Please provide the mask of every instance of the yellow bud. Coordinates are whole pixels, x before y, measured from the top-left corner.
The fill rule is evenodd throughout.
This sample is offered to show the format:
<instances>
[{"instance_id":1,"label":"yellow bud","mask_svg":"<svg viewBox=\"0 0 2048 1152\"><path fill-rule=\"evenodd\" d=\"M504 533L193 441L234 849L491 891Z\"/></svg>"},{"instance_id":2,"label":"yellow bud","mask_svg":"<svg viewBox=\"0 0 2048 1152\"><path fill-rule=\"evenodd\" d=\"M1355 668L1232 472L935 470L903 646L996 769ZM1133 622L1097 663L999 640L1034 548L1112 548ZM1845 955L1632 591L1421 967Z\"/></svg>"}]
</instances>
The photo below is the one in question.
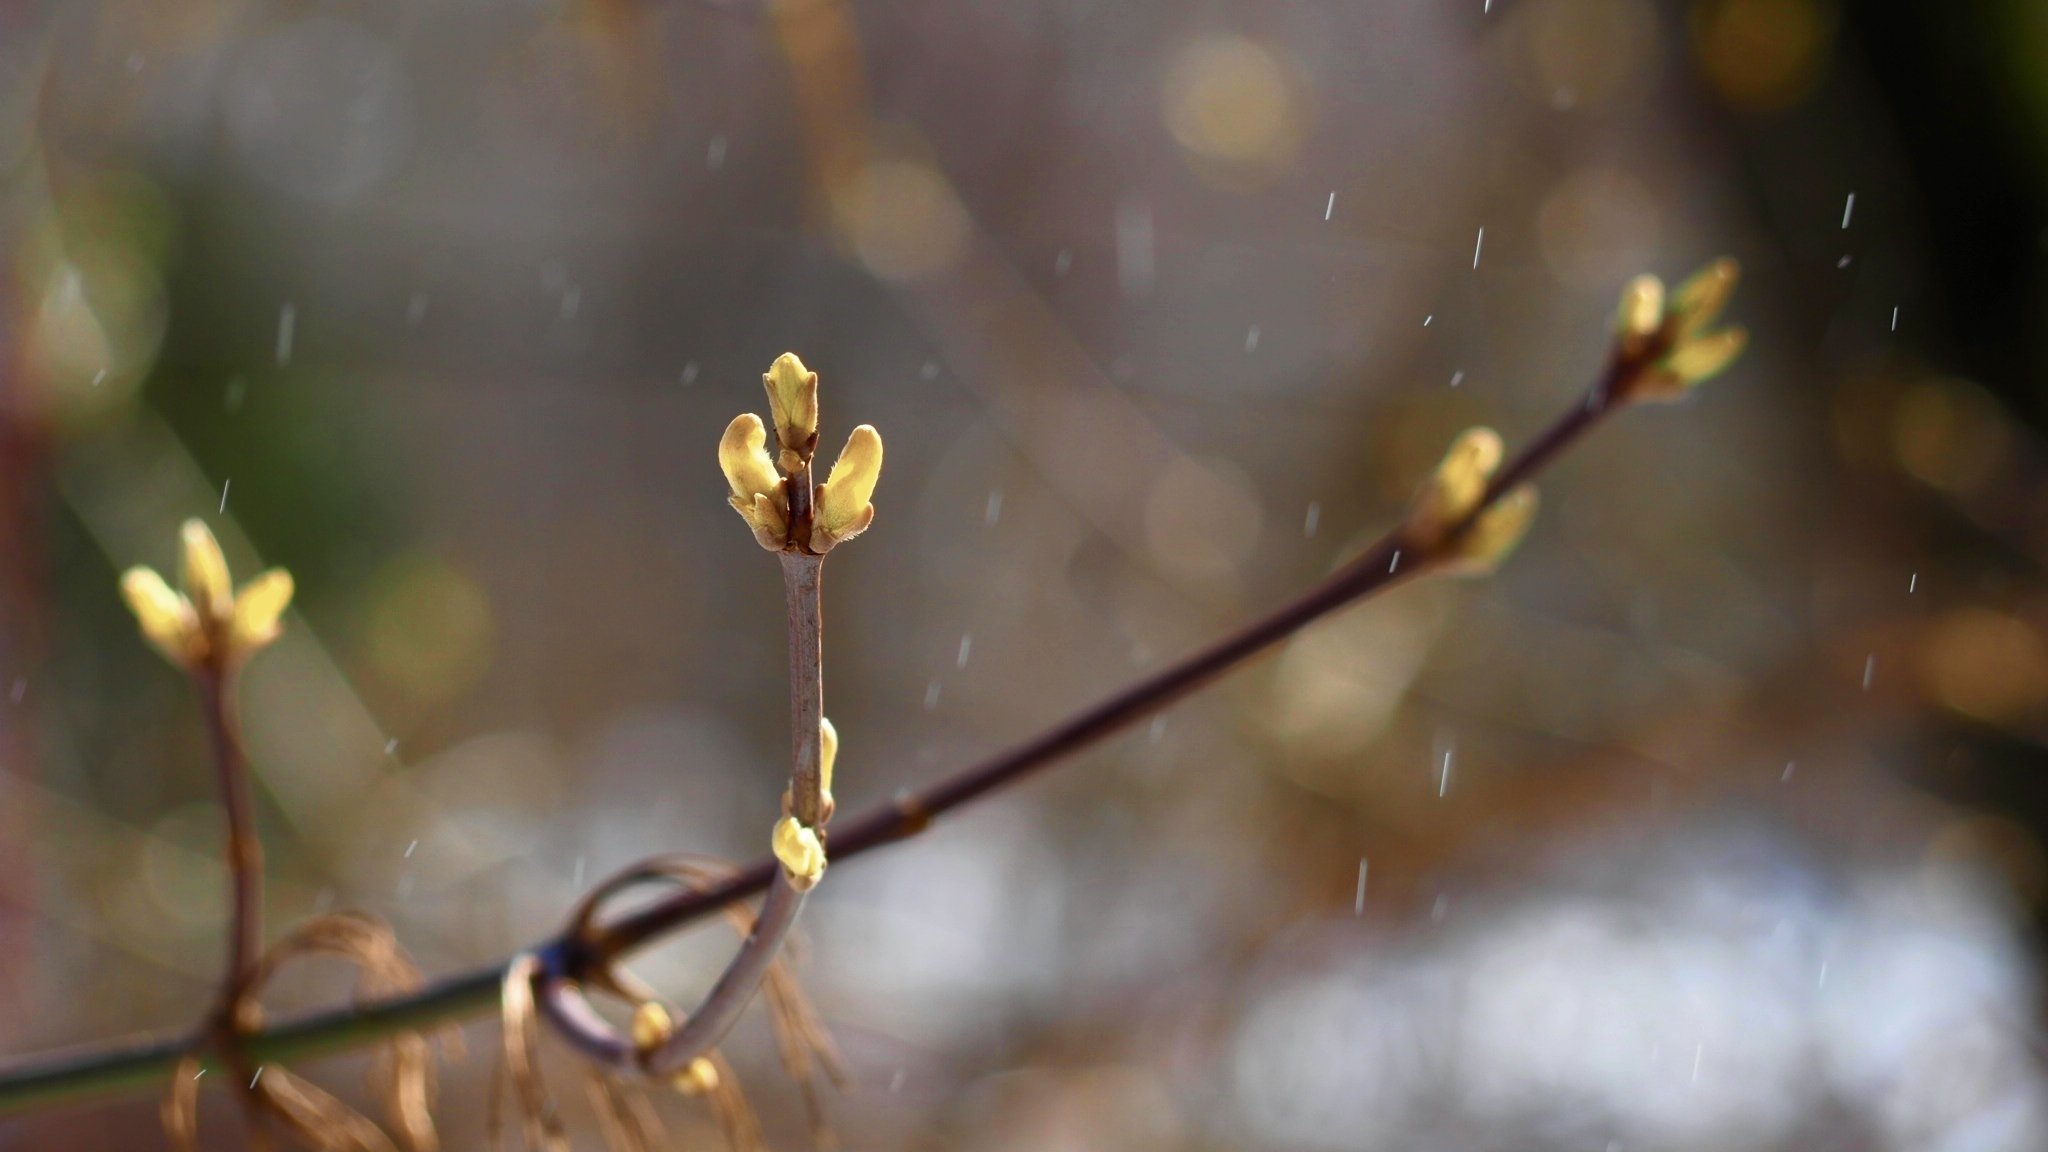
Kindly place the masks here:
<instances>
[{"instance_id":1,"label":"yellow bud","mask_svg":"<svg viewBox=\"0 0 2048 1152\"><path fill-rule=\"evenodd\" d=\"M1723 257L1712 262L1684 281L1672 295L1671 310L1677 321L1678 334L1681 340L1697 333L1718 319L1732 295L1739 280L1740 266L1733 258Z\"/></svg>"},{"instance_id":2,"label":"yellow bud","mask_svg":"<svg viewBox=\"0 0 2048 1152\"><path fill-rule=\"evenodd\" d=\"M718 459L730 487L729 503L748 523L763 547L772 551L780 551L787 543L787 516L785 486L765 448L765 429L759 417L744 412L730 423L720 442Z\"/></svg>"},{"instance_id":3,"label":"yellow bud","mask_svg":"<svg viewBox=\"0 0 2048 1152\"><path fill-rule=\"evenodd\" d=\"M189 665L199 653L202 635L195 611L188 600L170 588L158 573L146 567L136 567L127 571L121 581L121 591L148 642L169 660L182 667Z\"/></svg>"},{"instance_id":4,"label":"yellow bud","mask_svg":"<svg viewBox=\"0 0 2048 1152\"><path fill-rule=\"evenodd\" d=\"M648 1000L637 1006L631 1019L631 1037L635 1049L643 1054L652 1051L668 1040L673 1031L673 1020L663 1005Z\"/></svg>"},{"instance_id":5,"label":"yellow bud","mask_svg":"<svg viewBox=\"0 0 2048 1152\"><path fill-rule=\"evenodd\" d=\"M708 1058L699 1057L676 1074L672 1081L673 1087L679 1092L687 1096L698 1096L710 1094L719 1088L720 1078L716 1068Z\"/></svg>"},{"instance_id":6,"label":"yellow bud","mask_svg":"<svg viewBox=\"0 0 2048 1152\"><path fill-rule=\"evenodd\" d=\"M1471 514L1484 494L1488 479L1502 461L1504 450L1500 437L1489 428L1475 427L1464 432L1455 441L1417 498L1409 523L1420 544L1432 544Z\"/></svg>"},{"instance_id":7,"label":"yellow bud","mask_svg":"<svg viewBox=\"0 0 2048 1152\"><path fill-rule=\"evenodd\" d=\"M822 553L835 544L859 534L873 521L871 500L883 462L883 444L877 431L870 425L863 424L853 431L834 465L827 482L818 489L811 551Z\"/></svg>"},{"instance_id":8,"label":"yellow bud","mask_svg":"<svg viewBox=\"0 0 2048 1152\"><path fill-rule=\"evenodd\" d=\"M1447 572L1459 575L1483 575L1492 572L1508 557L1526 534L1538 507L1538 498L1533 486L1523 485L1503 495L1475 519L1467 530L1453 541L1447 561Z\"/></svg>"},{"instance_id":9,"label":"yellow bud","mask_svg":"<svg viewBox=\"0 0 2048 1152\"><path fill-rule=\"evenodd\" d=\"M234 598L228 566L217 541L203 521L195 518L185 521L181 530L183 551L185 592L198 616L207 621L224 621L231 616Z\"/></svg>"},{"instance_id":10,"label":"yellow bud","mask_svg":"<svg viewBox=\"0 0 2048 1152\"><path fill-rule=\"evenodd\" d=\"M293 577L282 568L267 571L243 586L234 601L230 631L230 645L239 653L249 652L267 645L279 635L281 615L290 604L294 591Z\"/></svg>"},{"instance_id":11,"label":"yellow bud","mask_svg":"<svg viewBox=\"0 0 2048 1152\"><path fill-rule=\"evenodd\" d=\"M833 784L833 772L839 743L835 727L829 719L821 718L820 727L820 768L821 788L829 802Z\"/></svg>"},{"instance_id":12,"label":"yellow bud","mask_svg":"<svg viewBox=\"0 0 2048 1152\"><path fill-rule=\"evenodd\" d=\"M1741 327L1731 327L1683 341L1663 361L1660 368L1684 388L1688 388L1720 373L1745 349L1748 335Z\"/></svg>"},{"instance_id":13,"label":"yellow bud","mask_svg":"<svg viewBox=\"0 0 2048 1152\"><path fill-rule=\"evenodd\" d=\"M1626 286L1622 295L1616 321L1617 334L1626 342L1638 345L1655 335L1663 323L1665 295L1664 286L1656 276L1646 274L1637 277Z\"/></svg>"},{"instance_id":14,"label":"yellow bud","mask_svg":"<svg viewBox=\"0 0 2048 1152\"><path fill-rule=\"evenodd\" d=\"M722 437L719 447L719 463L727 479L735 506L750 507L756 495L779 491L781 480L765 447L766 432L759 417L751 413L742 413L731 422Z\"/></svg>"},{"instance_id":15,"label":"yellow bud","mask_svg":"<svg viewBox=\"0 0 2048 1152\"><path fill-rule=\"evenodd\" d=\"M784 816L774 827L771 843L774 854L781 863L794 884L801 890L807 890L819 881L826 865L825 851L815 832L790 816Z\"/></svg>"},{"instance_id":16,"label":"yellow bud","mask_svg":"<svg viewBox=\"0 0 2048 1152\"><path fill-rule=\"evenodd\" d=\"M763 379L770 403L779 442L783 448L807 457L817 431L819 416L817 392L818 379L816 374L807 370L795 353L785 353L776 359Z\"/></svg>"}]
</instances>

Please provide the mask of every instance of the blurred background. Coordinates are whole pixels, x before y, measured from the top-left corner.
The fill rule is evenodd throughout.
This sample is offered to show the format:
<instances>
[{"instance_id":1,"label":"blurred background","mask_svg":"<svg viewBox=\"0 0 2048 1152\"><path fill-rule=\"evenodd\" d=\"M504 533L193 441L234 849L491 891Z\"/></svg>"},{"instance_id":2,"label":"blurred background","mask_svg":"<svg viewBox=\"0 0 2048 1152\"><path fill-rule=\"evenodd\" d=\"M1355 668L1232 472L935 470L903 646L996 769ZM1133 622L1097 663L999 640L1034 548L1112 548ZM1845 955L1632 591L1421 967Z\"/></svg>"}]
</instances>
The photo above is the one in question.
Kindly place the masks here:
<instances>
[{"instance_id":1,"label":"blurred background","mask_svg":"<svg viewBox=\"0 0 2048 1152\"><path fill-rule=\"evenodd\" d=\"M826 444L871 421L889 443L875 529L829 565L827 663L842 808L876 801L1019 738L1301 588L1390 521L1456 430L1485 421L1516 442L1577 396L1598 366L1619 285L1737 255L1753 351L1686 407L1629 413L1547 475L1536 531L1496 579L1410 586L1303 634L1272 657L1058 772L834 871L809 910L803 975L857 1082L831 1109L849 1148L1990 1152L2048 1147L2040 1007L2048 657L2048 8L2025 0L1428 0L1012 4L931 0L27 1L0 7L0 1040L7 1058L190 1023L221 963L224 877L203 732L186 684L139 641L115 585L127 564L171 565L178 521L204 516L242 575L284 564L301 589L286 639L252 666L244 690L269 855L273 931L324 908L387 917L431 976L491 961L557 928L577 894L628 860L670 849L749 859L765 847L787 755L780 580L725 504L713 446L777 352L796 349L822 377ZM157 1147L154 1099L0 1120L0 1147ZM806 1146L799 1099L753 1017L729 1047L777 1148ZM444 1075L448 1146L481 1146L496 1028L481 1023ZM710 927L635 965L687 1004L731 947ZM288 979L270 1002L283 1015L345 1000L340 967ZM599 1146L569 1060L549 1057L579 1147ZM356 1101L361 1059L299 1069ZM208 1146L240 1146L231 1107L208 1098ZM714 1138L701 1110L665 1100L677 1133Z\"/></svg>"}]
</instances>

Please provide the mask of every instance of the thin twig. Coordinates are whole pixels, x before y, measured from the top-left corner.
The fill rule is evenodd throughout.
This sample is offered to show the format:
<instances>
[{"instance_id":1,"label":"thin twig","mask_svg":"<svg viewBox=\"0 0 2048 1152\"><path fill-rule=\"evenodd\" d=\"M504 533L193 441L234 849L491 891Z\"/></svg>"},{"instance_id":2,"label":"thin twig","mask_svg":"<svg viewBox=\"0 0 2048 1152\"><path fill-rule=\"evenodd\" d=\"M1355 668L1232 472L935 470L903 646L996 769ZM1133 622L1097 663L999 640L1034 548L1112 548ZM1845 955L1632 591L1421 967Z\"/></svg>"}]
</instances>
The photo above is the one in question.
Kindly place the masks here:
<instances>
[{"instance_id":1,"label":"thin twig","mask_svg":"<svg viewBox=\"0 0 2048 1152\"><path fill-rule=\"evenodd\" d=\"M793 549L778 554L784 578L787 605L792 756L791 812L803 825L821 832L829 814L823 811L820 730L823 719L821 578L824 557Z\"/></svg>"},{"instance_id":2,"label":"thin twig","mask_svg":"<svg viewBox=\"0 0 2048 1152\"><path fill-rule=\"evenodd\" d=\"M628 1072L641 1070L658 1077L671 1076L710 1052L721 1041L756 994L801 913L808 889L780 868L760 914L722 975L680 1028L650 1051L639 1052L589 1005L570 969L551 966L544 970L534 995L541 1015L578 1050L596 1062ZM821 577L824 557L794 548L779 553L787 597L792 764L786 807L798 821L822 835L830 813L823 796L820 729L823 721ZM570 922L578 936L589 927L588 904ZM636 865L624 875L630 879L641 874Z\"/></svg>"},{"instance_id":3,"label":"thin twig","mask_svg":"<svg viewBox=\"0 0 2048 1152\"><path fill-rule=\"evenodd\" d=\"M1390 561L1405 539L1397 527L1340 570L1284 606L1005 752L840 822L830 847L836 863L917 833L939 815L1026 777L1154 713L1327 615L1425 570L1424 557L1414 556L1394 570ZM248 1059L267 1062L307 1058L486 1010L497 1003L509 960L441 980L417 994L286 1022L247 1036L241 1047ZM0 1075L0 1114L157 1086L187 1049L182 1039L156 1039L41 1060ZM722 881L673 896L629 915L583 939L565 932L531 951L543 970L574 974L594 968L768 888L781 869L771 856L737 869ZM1593 389L1504 465L1491 481L1480 504L1464 521L1467 526L1515 485L1531 479L1616 410L1620 369L1611 365Z\"/></svg>"},{"instance_id":4,"label":"thin twig","mask_svg":"<svg viewBox=\"0 0 2048 1152\"><path fill-rule=\"evenodd\" d=\"M236 1030L242 1021L247 995L262 957L263 853L254 825L254 808L248 761L240 734L235 671L216 660L195 670L193 678L201 696L214 753L227 834L226 854L230 874L231 910L228 953L218 1009L220 1024L228 1031Z\"/></svg>"}]
</instances>

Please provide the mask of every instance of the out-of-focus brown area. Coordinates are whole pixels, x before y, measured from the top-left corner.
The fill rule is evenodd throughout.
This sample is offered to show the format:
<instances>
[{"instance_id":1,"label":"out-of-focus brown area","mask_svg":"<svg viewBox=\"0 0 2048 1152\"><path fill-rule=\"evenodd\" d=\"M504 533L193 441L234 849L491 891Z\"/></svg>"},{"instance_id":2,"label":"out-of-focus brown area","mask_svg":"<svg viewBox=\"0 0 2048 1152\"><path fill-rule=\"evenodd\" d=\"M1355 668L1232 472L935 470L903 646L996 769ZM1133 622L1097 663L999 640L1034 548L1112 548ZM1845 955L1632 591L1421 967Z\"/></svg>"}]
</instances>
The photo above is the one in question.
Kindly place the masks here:
<instances>
[{"instance_id":1,"label":"out-of-focus brown area","mask_svg":"<svg viewBox=\"0 0 2048 1152\"><path fill-rule=\"evenodd\" d=\"M1409 587L1350 612L1070 767L831 873L810 904L802 974L859 1085L832 1109L849 1148L2019 1150L2048 1145L2048 1090L2037 1052L2048 685L2048 451L2041 440L2048 21L2028 3L1849 5L1816 0L1301 0L1284 4L586 1L514 5L105 0L0 11L0 1052L11 1057L192 1022L221 962L225 883L201 723L184 684L137 639L114 586L127 564L167 565L181 518L204 516L240 571L287 565L301 590L285 639L251 668L244 696L270 866L272 930L329 907L384 916L431 976L495 959L548 932L602 875L658 850L752 858L765 848L788 755L779 577L725 504L714 444L784 349L821 373L827 450L863 421L888 439L875 527L828 565L826 676L842 807L874 801L1022 736L1303 586L1391 519L1455 432L1484 421L1514 440L1572 401L1597 368L1621 283L1737 255L1752 351L1686 407L1630 413L1548 476L1536 531L1497 577ZM129 1148L158 1141L152 1100L0 1120L0 1147ZM755 1018L729 1048L778 1148L804 1144L802 1110ZM436 1111L451 1148L480 1146L495 1039L479 1023ZM730 939L709 926L636 967L685 1003L715 975ZM341 1003L346 974L304 972L274 990L280 1013ZM298 1069L357 1100L358 1059ZM232 1108L209 1094L204 1131L237 1147ZM709 1117L664 1100L675 1130L709 1140ZM595 1147L581 1097L564 1091L565 1119Z\"/></svg>"}]
</instances>

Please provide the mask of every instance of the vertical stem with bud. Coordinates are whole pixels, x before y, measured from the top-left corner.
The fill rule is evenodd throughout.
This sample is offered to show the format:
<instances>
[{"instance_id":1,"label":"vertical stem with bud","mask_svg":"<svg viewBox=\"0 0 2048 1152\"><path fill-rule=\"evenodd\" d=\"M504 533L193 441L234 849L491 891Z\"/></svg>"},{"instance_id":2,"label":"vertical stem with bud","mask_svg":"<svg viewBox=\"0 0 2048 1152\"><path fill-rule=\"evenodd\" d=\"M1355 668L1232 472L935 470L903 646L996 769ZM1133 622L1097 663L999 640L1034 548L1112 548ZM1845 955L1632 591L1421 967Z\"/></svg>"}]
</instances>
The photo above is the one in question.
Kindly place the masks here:
<instances>
[{"instance_id":1,"label":"vertical stem with bud","mask_svg":"<svg viewBox=\"0 0 2048 1152\"><path fill-rule=\"evenodd\" d=\"M248 761L240 733L234 671L218 662L209 662L193 671L193 680L201 696L216 763L216 775L226 822L226 849L231 891L229 947L220 1008L223 1023L232 1028L240 1028L244 1001L262 954L263 853L255 828L254 804Z\"/></svg>"},{"instance_id":2,"label":"vertical stem with bud","mask_svg":"<svg viewBox=\"0 0 2048 1152\"><path fill-rule=\"evenodd\" d=\"M821 727L823 722L821 573L824 558L793 549L779 554L787 599L792 760L789 814L821 835L830 814L826 807L822 777Z\"/></svg>"},{"instance_id":3,"label":"vertical stem with bud","mask_svg":"<svg viewBox=\"0 0 2048 1152\"><path fill-rule=\"evenodd\" d=\"M619 1042L558 971L544 974L537 987L539 1009L580 1048L603 1062L634 1061L655 1076L689 1075L721 1039L763 981L825 866L824 826L832 815L829 774L835 743L823 711L821 575L825 552L864 531L875 515L869 501L881 466L881 441L871 426L856 427L825 485L813 484L812 461L818 438L817 377L792 354L784 354L763 377L774 425L775 453L768 452L768 429L756 414L743 413L730 423L719 445L719 462L730 487L729 502L743 516L761 546L776 553L783 572L787 606L792 766L781 815L770 838L778 869L753 928L710 992L677 1031L649 1026L627 1046Z\"/></svg>"}]
</instances>

